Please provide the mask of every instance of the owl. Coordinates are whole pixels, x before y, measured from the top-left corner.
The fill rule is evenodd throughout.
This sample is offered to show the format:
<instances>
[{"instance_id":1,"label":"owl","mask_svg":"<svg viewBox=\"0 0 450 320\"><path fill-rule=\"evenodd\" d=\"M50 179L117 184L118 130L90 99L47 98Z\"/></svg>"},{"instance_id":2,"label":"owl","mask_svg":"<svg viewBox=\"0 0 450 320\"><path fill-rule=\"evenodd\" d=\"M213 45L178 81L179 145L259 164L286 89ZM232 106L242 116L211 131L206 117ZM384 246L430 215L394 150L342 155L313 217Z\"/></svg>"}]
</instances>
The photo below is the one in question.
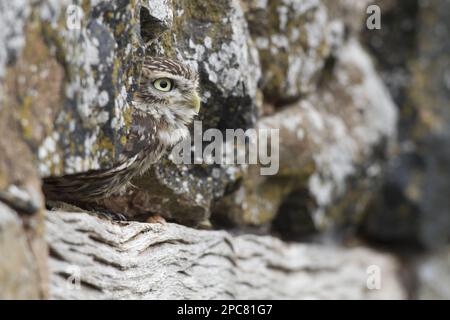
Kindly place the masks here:
<instances>
[{"instance_id":1,"label":"owl","mask_svg":"<svg viewBox=\"0 0 450 320\"><path fill-rule=\"evenodd\" d=\"M118 194L123 194L129 185L132 178L143 173L173 146L189 136L188 126L200 109L200 99L198 93L198 75L194 70L177 60L154 57L147 57L144 62L142 70L140 84L132 105L132 123L126 144L117 164L106 170L95 170L58 177L52 177L44 178L43 190L47 200L62 201L78 205L84 203L91 203Z\"/></svg>"}]
</instances>

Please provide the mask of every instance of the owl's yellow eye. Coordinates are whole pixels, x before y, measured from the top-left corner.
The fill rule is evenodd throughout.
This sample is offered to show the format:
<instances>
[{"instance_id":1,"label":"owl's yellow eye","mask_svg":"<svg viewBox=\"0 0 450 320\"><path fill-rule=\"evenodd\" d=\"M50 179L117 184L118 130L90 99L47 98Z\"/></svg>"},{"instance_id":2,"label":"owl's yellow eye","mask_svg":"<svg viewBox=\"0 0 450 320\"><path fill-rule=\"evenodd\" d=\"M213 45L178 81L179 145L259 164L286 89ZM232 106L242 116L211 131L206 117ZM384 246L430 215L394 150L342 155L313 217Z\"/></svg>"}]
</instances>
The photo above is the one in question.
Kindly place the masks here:
<instances>
[{"instance_id":1,"label":"owl's yellow eye","mask_svg":"<svg viewBox=\"0 0 450 320\"><path fill-rule=\"evenodd\" d=\"M173 81L167 78L162 78L154 81L153 84L154 88L160 91L167 92L173 89Z\"/></svg>"}]
</instances>

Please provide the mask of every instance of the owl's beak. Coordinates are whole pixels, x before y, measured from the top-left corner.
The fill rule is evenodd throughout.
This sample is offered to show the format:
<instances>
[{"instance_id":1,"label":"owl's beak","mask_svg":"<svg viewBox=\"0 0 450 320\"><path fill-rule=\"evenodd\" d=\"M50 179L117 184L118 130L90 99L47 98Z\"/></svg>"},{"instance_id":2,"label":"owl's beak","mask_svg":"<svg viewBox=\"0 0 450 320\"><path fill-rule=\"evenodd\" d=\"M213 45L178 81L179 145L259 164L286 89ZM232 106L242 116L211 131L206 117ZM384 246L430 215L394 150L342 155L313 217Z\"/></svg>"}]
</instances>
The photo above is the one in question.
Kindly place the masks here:
<instances>
[{"instance_id":1,"label":"owl's beak","mask_svg":"<svg viewBox=\"0 0 450 320\"><path fill-rule=\"evenodd\" d=\"M191 104L192 102L192 107L195 111L197 113L199 112L201 104L201 101L199 95L195 92L192 97Z\"/></svg>"}]
</instances>

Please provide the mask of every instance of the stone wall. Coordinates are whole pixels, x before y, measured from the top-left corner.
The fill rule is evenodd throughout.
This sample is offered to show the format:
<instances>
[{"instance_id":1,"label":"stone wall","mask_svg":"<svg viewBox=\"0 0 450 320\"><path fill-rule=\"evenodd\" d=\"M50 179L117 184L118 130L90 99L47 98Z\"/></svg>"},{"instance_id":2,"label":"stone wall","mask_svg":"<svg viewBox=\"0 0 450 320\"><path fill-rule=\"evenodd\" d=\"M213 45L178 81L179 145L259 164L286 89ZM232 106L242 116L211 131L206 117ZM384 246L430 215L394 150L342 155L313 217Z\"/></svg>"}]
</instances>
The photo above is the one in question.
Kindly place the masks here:
<instances>
[{"instance_id":1,"label":"stone wall","mask_svg":"<svg viewBox=\"0 0 450 320\"><path fill-rule=\"evenodd\" d=\"M341 246L337 259L349 268L337 273L346 278L354 266L364 274L364 257L380 257L392 285L374 298L403 298L417 294L403 287L397 274L404 252L425 247L431 251L423 256L414 252L413 278L417 279L427 260L445 256L432 250L445 250L449 239L448 156L449 127L446 42L448 1L420 6L417 1L376 2L382 9L382 30L365 31L366 9L370 1L326 0L184 0L50 1L0 1L0 173L0 295L10 298L59 298L180 297L163 291L140 295L134 293L133 272L119 272L139 262L149 262L124 253L117 262L115 250L127 250L127 243L120 242L120 236L138 234L151 250L155 242L169 245L166 250L189 250L188 263L199 254L209 255L210 248L198 241L182 242L179 238L201 236L208 243L245 243L251 257L269 242L264 258L255 258L251 265L269 277L280 278L270 266L274 259L286 259L287 271L299 260L304 246L310 268L326 268L320 256L329 256L329 244ZM124 149L133 117L132 103L145 54L181 59L199 72L202 108L197 120L202 121L203 129L280 129L279 168L277 175L261 176L258 165L176 165L168 155L132 183L137 187L108 205L110 209L138 221L147 220L142 212L161 215L169 221L197 228L224 229L228 231L202 231L171 225L159 232L143 222L106 222L85 213L65 213L78 222L57 217L65 214L46 211L41 185L42 178L113 167ZM309 295L303 291L309 282L297 280L310 274L292 276L295 288L272 298L340 297L369 298L354 277L351 295L337 290L329 296L318 290ZM65 266L73 264L82 266L81 284L85 290L74 294L63 287L68 275ZM106 272L92 256L100 257L119 271L112 286L96 282ZM347 252L347 245L366 246L370 243L382 244L395 255L376 253L367 248ZM105 252L91 251L92 243L84 234L95 234L105 247ZM277 249L291 247L285 240L317 244L295 244L294 253L276 254ZM151 268L166 267L166 252L155 254L162 260ZM230 251L221 249L213 253L239 260L241 255L230 257ZM74 243L64 244L64 234L70 234ZM234 234L257 233L244 240ZM220 271L231 269L218 258ZM256 291L249 290L246 298L257 298ZM203 297L225 297L211 291ZM199 286L207 289L213 278ZM148 230L148 238L135 230ZM228 279L222 286L239 283ZM281 281L290 281L288 271ZM189 281L201 281L194 274ZM79 249L80 256L69 253ZM106 230L114 230L110 239Z\"/></svg>"}]
</instances>

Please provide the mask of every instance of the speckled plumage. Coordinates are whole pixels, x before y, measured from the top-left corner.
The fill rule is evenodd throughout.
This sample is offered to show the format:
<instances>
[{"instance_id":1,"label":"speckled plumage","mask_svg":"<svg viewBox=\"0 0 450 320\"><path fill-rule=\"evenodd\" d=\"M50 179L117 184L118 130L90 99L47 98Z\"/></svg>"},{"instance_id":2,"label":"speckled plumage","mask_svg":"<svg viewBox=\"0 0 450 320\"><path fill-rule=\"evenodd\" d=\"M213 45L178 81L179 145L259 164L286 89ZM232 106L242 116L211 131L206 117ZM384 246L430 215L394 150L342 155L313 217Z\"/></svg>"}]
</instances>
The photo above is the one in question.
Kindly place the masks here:
<instances>
[{"instance_id":1,"label":"speckled plumage","mask_svg":"<svg viewBox=\"0 0 450 320\"><path fill-rule=\"evenodd\" d=\"M45 178L43 187L47 200L55 200L78 204L80 203L97 201L118 193L125 191L131 179L147 170L151 164L159 160L166 151L181 140L188 136L189 132L187 126L191 123L199 108L199 98L197 93L198 81L198 74L189 67L176 60L153 57L147 57L143 65L139 89L133 102L133 118L126 144L117 164L108 170L92 170L87 172L57 177ZM161 79L170 80L173 86L172 90L165 92L158 90L154 82Z\"/></svg>"}]
</instances>

